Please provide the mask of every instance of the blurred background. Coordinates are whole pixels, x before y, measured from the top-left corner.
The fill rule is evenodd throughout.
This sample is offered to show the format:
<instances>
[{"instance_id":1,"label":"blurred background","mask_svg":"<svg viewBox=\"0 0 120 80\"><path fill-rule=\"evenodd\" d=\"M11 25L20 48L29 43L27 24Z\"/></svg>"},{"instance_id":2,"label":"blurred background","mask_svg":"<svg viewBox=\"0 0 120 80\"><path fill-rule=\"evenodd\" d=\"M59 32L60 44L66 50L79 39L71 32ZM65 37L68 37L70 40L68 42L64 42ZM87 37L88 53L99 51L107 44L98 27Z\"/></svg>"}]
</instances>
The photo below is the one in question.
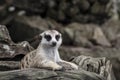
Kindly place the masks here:
<instances>
[{"instance_id":1,"label":"blurred background","mask_svg":"<svg viewBox=\"0 0 120 80\"><path fill-rule=\"evenodd\" d=\"M55 29L61 32L62 33L63 41L62 47L60 48L61 54L61 55L64 59L69 58L72 56L85 55L87 55L95 57L106 57L111 60L113 67L114 72L117 80L120 80L120 28L120 0L0 0L0 24L2 24L6 25L12 39L15 43L17 43L23 41L28 41L35 49L38 45L38 42L32 41L31 40L40 33L46 30L51 29Z\"/></svg>"}]
</instances>

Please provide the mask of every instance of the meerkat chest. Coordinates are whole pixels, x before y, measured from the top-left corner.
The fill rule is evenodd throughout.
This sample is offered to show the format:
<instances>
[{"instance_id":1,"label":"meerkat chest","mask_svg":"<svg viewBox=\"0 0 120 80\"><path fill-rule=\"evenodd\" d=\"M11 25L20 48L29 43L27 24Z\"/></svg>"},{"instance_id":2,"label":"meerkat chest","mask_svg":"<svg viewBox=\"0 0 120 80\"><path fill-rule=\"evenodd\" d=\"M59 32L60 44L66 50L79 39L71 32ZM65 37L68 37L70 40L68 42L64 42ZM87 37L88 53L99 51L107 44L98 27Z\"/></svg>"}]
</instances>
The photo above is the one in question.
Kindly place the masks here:
<instances>
[{"instance_id":1,"label":"meerkat chest","mask_svg":"<svg viewBox=\"0 0 120 80\"><path fill-rule=\"evenodd\" d=\"M61 60L59 55L58 50L57 48L46 48L40 47L37 52L40 58L42 57L44 59L51 60L55 62L59 62Z\"/></svg>"},{"instance_id":2,"label":"meerkat chest","mask_svg":"<svg viewBox=\"0 0 120 80\"><path fill-rule=\"evenodd\" d=\"M45 51L45 55L48 59L56 62L56 50L50 49L52 50L47 50Z\"/></svg>"}]
</instances>

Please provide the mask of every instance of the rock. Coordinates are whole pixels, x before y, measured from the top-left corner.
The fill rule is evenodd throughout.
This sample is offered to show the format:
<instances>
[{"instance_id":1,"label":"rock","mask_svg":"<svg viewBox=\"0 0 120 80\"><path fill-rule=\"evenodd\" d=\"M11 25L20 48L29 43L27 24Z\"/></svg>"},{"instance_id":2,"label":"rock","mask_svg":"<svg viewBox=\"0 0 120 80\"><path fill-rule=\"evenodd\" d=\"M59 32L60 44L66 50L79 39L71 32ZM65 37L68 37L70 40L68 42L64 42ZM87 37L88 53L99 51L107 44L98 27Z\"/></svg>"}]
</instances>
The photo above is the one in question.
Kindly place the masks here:
<instances>
[{"instance_id":1,"label":"rock","mask_svg":"<svg viewBox=\"0 0 120 80\"><path fill-rule=\"evenodd\" d=\"M118 48L104 47L98 46L90 48L76 47L74 47L70 46L72 47L67 46L64 46L60 47L60 55L61 55L63 59L68 60L73 56L78 57L76 56L82 55L95 57L99 57L114 58L118 58L119 60L119 53L120 49Z\"/></svg>"},{"instance_id":2,"label":"rock","mask_svg":"<svg viewBox=\"0 0 120 80\"><path fill-rule=\"evenodd\" d=\"M119 60L119 58L120 54L119 56L120 49L118 48L103 47L98 46L94 47L87 49L89 48L75 47L77 48L73 47L70 47L66 46L68 47L62 46L60 49L60 57L61 55L62 59L67 60L69 60L76 57L80 55L91 56L96 58L100 57L104 57L109 58L109 61L110 59L112 66L113 64L113 71L115 75L116 79L120 79L119 78L118 74L120 74L119 71L120 71L119 66L120 65ZM98 60L93 60L96 61Z\"/></svg>"},{"instance_id":3,"label":"rock","mask_svg":"<svg viewBox=\"0 0 120 80\"><path fill-rule=\"evenodd\" d=\"M55 72L51 71L44 70L40 69L42 70L38 69L28 69L26 70L18 70L12 71L0 72L1 78L3 80L11 80L9 79L15 80L19 80L17 79L24 80L22 79L29 80L34 80L47 78L51 78L56 76L57 74ZM5 74L6 76L4 76ZM34 74L33 75L33 73L34 73ZM8 75L9 76L7 76L7 75ZM2 78L2 76L3 76L3 77Z\"/></svg>"},{"instance_id":4,"label":"rock","mask_svg":"<svg viewBox=\"0 0 120 80\"><path fill-rule=\"evenodd\" d=\"M18 79L23 80L23 79L28 80L35 80L40 79L51 80L55 79L54 80L62 79L63 80L70 79L68 80L80 79L87 80L89 78L91 80L105 80L104 78L96 74L90 73L92 72L87 72L83 70L77 71L67 71L69 72L56 71L56 72L48 70L40 69L28 69L24 70L16 70L10 71L0 72L0 76L2 80L10 80L10 79L14 80Z\"/></svg>"},{"instance_id":5,"label":"rock","mask_svg":"<svg viewBox=\"0 0 120 80\"><path fill-rule=\"evenodd\" d=\"M79 4L80 10L83 11L83 12L88 11L88 9L90 8L90 5L89 2L87 0L81 0L81 1L79 1L78 3L76 2L76 4ZM77 1L77 0L76 0Z\"/></svg>"},{"instance_id":6,"label":"rock","mask_svg":"<svg viewBox=\"0 0 120 80\"><path fill-rule=\"evenodd\" d=\"M35 16L18 16L18 17L9 24L7 24L11 27L8 27L9 30L13 40L16 42L22 41L25 40L31 41L29 40L43 31L49 29L56 29L60 31L62 33L63 37L63 43L69 45L67 44L71 44L77 46L89 47L93 46L93 43L90 41L94 35L93 34L95 28L100 26L91 24L87 24L85 25L77 23L72 23L64 27L63 29L62 25L57 23L53 20L49 19L42 19L42 18ZM105 44L104 44L105 42L100 42L99 41L97 42L101 44L100 45L104 46ZM108 46L109 46L108 42L106 41L106 44ZM105 41L105 39L101 38L102 39L104 40L102 41ZM37 19L35 18L37 17ZM62 28L60 28L61 26ZM26 30L27 28L27 32ZM21 32L22 30L22 34ZM42 23L39 23L40 22ZM24 27L21 27L22 26ZM17 34L14 34L15 33Z\"/></svg>"},{"instance_id":7,"label":"rock","mask_svg":"<svg viewBox=\"0 0 120 80\"><path fill-rule=\"evenodd\" d=\"M113 70L115 74L116 80L119 80L120 78L119 74L120 70L119 68L120 64L120 59L118 58L113 58L112 57L111 62L113 66Z\"/></svg>"},{"instance_id":8,"label":"rock","mask_svg":"<svg viewBox=\"0 0 120 80\"><path fill-rule=\"evenodd\" d=\"M74 34L72 30L73 29L65 28L66 29L63 28L61 29L60 30L61 34L62 32L63 44L67 44L68 46L68 44L72 44L73 40Z\"/></svg>"},{"instance_id":9,"label":"rock","mask_svg":"<svg viewBox=\"0 0 120 80\"><path fill-rule=\"evenodd\" d=\"M72 61L74 62L80 66L81 67L83 67L81 68L87 71L94 72L100 75L105 77L106 80L116 80L114 74L112 70L112 66L109 60L107 60L104 58L95 58L88 56L84 56L82 55L77 57Z\"/></svg>"},{"instance_id":10,"label":"rock","mask_svg":"<svg viewBox=\"0 0 120 80\"><path fill-rule=\"evenodd\" d=\"M24 45L17 44L13 45L1 44L0 42L0 50L1 48L0 55L1 60L2 59L6 58L10 59L15 58L17 61L19 58L18 56L18 59L14 57L17 57L17 55L21 55L22 58L22 55L28 54L26 53L33 50L33 48L27 43L29 42L21 42L23 43L20 43Z\"/></svg>"},{"instance_id":11,"label":"rock","mask_svg":"<svg viewBox=\"0 0 120 80\"><path fill-rule=\"evenodd\" d=\"M11 36L14 41L14 42L18 42L26 40L28 40L39 34L45 30L50 29L55 29L60 28L58 27L62 25L57 24L54 20L50 19L44 19L39 16L28 16L22 15L24 16L16 16L14 20L13 20L9 23L7 24L9 25L8 28L9 31ZM17 34L14 34L15 33Z\"/></svg>"},{"instance_id":12,"label":"rock","mask_svg":"<svg viewBox=\"0 0 120 80\"><path fill-rule=\"evenodd\" d=\"M118 36L120 32L119 29L120 29L119 24L120 26L120 22L116 20L110 20L108 21L104 24L102 26L102 28L101 28L108 39L110 41L111 41L115 40Z\"/></svg>"},{"instance_id":13,"label":"rock","mask_svg":"<svg viewBox=\"0 0 120 80\"><path fill-rule=\"evenodd\" d=\"M7 61L7 58L6 61L0 61L0 71L6 71L15 70L20 68L19 61Z\"/></svg>"},{"instance_id":14,"label":"rock","mask_svg":"<svg viewBox=\"0 0 120 80\"><path fill-rule=\"evenodd\" d=\"M11 3L12 5L13 0L1 0L0 3L0 24L4 24L4 25L8 23L8 22L12 20L15 14L12 12L15 10L11 11L9 10Z\"/></svg>"},{"instance_id":15,"label":"rock","mask_svg":"<svg viewBox=\"0 0 120 80\"><path fill-rule=\"evenodd\" d=\"M110 61L108 61L104 58L95 58L84 56L79 56L77 57L72 61L79 65L79 70L75 70L59 71L55 71L55 72L50 70L40 69L33 69L19 70L15 70L15 69L19 69L19 62L15 62L11 61L10 62L6 61L1 61L0 63L1 63L0 67L4 66L5 67L1 70L7 69L5 70L10 70L14 69L13 71L4 71L4 73L2 72L0 72L1 79L5 79L7 80L11 78L9 77L13 77L16 75L14 74L18 74L18 75L15 76L18 76L16 79L18 79L19 76L20 80L21 79L24 79L22 75L23 75L25 75L26 79L27 80L28 80L29 77L31 79L29 80L33 80L34 77L35 79L38 78L38 75L40 79L47 78L48 75L55 76L53 77L48 77L48 79L54 79L55 77L55 80L61 77L63 78L63 80L67 78L74 79L72 78L77 79L82 79L86 80L87 77L90 77L90 79L95 80L104 80L104 78L106 78L105 80L115 80L114 75L114 74L108 71L105 71L109 68L108 67L106 67L111 65L106 63ZM68 68L69 66L62 63L59 64L62 65ZM104 67L105 65L105 70L103 70L101 69L103 65ZM107 79L108 77L107 75L112 75L110 76L109 77L111 79ZM4 74L8 75L10 76L2 76ZM110 66L109 71L110 70L112 70ZM35 74L37 76L35 76L31 74ZM89 66L87 65L91 65L91 67ZM39 75L37 74L38 72L39 74ZM20 76L19 73L20 74L21 74ZM40 77L41 76L43 77ZM85 77L82 77L83 76Z\"/></svg>"},{"instance_id":16,"label":"rock","mask_svg":"<svg viewBox=\"0 0 120 80\"><path fill-rule=\"evenodd\" d=\"M90 24L85 24L85 25L78 23L72 23L68 25L64 28L60 30L62 31L61 32L63 36L63 43L66 44L70 44L75 46L88 47L92 47L94 45L99 45L104 46L111 47L111 43L110 43L108 39L107 41L106 34L105 36L103 32L100 27L101 26Z\"/></svg>"},{"instance_id":17,"label":"rock","mask_svg":"<svg viewBox=\"0 0 120 80\"><path fill-rule=\"evenodd\" d=\"M103 5L96 1L96 3L94 3L94 4L91 8L91 13L97 15L105 15L106 13L105 12L106 10L105 9L106 5ZM103 10L103 8L104 8L104 9Z\"/></svg>"},{"instance_id":18,"label":"rock","mask_svg":"<svg viewBox=\"0 0 120 80\"><path fill-rule=\"evenodd\" d=\"M48 4L51 3L55 0L50 1L46 0L36 0L38 1L30 0L31 1L27 0L25 1L23 0L19 1L15 0L13 0L13 5L16 7L25 9L32 12L40 12L38 13L44 14L48 6L49 8L51 5L52 4ZM47 3L47 1L48 1L48 2ZM38 4L39 4L39 5L38 6ZM46 5L45 6L45 4L46 4ZM52 5L52 6L53 6L54 5ZM30 6L31 6L31 7L30 8Z\"/></svg>"},{"instance_id":19,"label":"rock","mask_svg":"<svg viewBox=\"0 0 120 80\"><path fill-rule=\"evenodd\" d=\"M19 60L24 56L19 57L21 56L18 57L18 55L24 55L29 52L33 50L33 47L30 46L28 42L24 41L20 43L17 44L12 41L9 35L9 33L6 27L7 26L1 25L0 26L0 31L1 29L0 34L0 60L5 60L3 59L10 60Z\"/></svg>"},{"instance_id":20,"label":"rock","mask_svg":"<svg viewBox=\"0 0 120 80\"><path fill-rule=\"evenodd\" d=\"M120 4L119 0L111 0L111 4L113 4L112 7L110 15L112 16L111 19L114 20L119 20L119 7L120 9L119 4Z\"/></svg>"},{"instance_id":21,"label":"rock","mask_svg":"<svg viewBox=\"0 0 120 80\"><path fill-rule=\"evenodd\" d=\"M111 44L107 39L103 32L102 32L101 28L97 27L96 27L94 31L93 40L98 44L104 46L110 47L111 45Z\"/></svg>"},{"instance_id":22,"label":"rock","mask_svg":"<svg viewBox=\"0 0 120 80\"><path fill-rule=\"evenodd\" d=\"M73 45L77 46L88 47L92 47L93 45L89 40L81 36L77 37L79 34L76 34L75 39L73 43Z\"/></svg>"},{"instance_id":23,"label":"rock","mask_svg":"<svg viewBox=\"0 0 120 80\"><path fill-rule=\"evenodd\" d=\"M37 1L31 0L25 0L27 1L21 0L22 1L13 0L13 4L12 5L19 9L24 9L27 13L28 14L30 15L37 14L41 15L43 17L49 17L56 20L56 21L63 22L61 23L66 24L72 22L76 22L76 21L78 22L87 23L91 22L101 24L99 23L103 23L106 19L108 19L109 15L111 18L111 15L110 15L112 7L111 7L113 4L112 5L111 0L104 0L106 1L100 0L99 1L93 0L70 0L72 1L63 0L59 1L55 0L47 1L49 0L35 0Z\"/></svg>"},{"instance_id":24,"label":"rock","mask_svg":"<svg viewBox=\"0 0 120 80\"><path fill-rule=\"evenodd\" d=\"M115 48L120 48L120 37L119 36L114 40L112 40L112 46L117 47Z\"/></svg>"},{"instance_id":25,"label":"rock","mask_svg":"<svg viewBox=\"0 0 120 80\"><path fill-rule=\"evenodd\" d=\"M1 42L5 42L10 44L10 43L14 44L13 43L10 36L8 31L6 27L7 26L1 25L0 26L0 40Z\"/></svg>"},{"instance_id":26,"label":"rock","mask_svg":"<svg viewBox=\"0 0 120 80\"><path fill-rule=\"evenodd\" d=\"M71 44L70 43L76 46L76 45L79 46L91 46L91 42L87 39L90 39L92 35L92 33L94 29L95 26L89 25L84 25L77 23L72 23L68 25L62 30L64 31L61 32L63 36L63 43L67 44Z\"/></svg>"},{"instance_id":27,"label":"rock","mask_svg":"<svg viewBox=\"0 0 120 80\"><path fill-rule=\"evenodd\" d=\"M100 2L102 4L106 4L111 0L98 0L98 2Z\"/></svg>"},{"instance_id":28,"label":"rock","mask_svg":"<svg viewBox=\"0 0 120 80\"><path fill-rule=\"evenodd\" d=\"M43 31L49 29L50 29L49 27L51 26L51 29L55 29L61 32L62 34L63 40L63 44L66 45L71 45L85 47L92 47L94 45L98 45L110 47L111 45L111 43L107 40L106 35L105 36L101 29L100 27L99 29L100 26L92 24L88 24L84 25L79 23L72 23L68 25L64 26L60 24L57 23L53 20L47 19L45 22L45 19L39 18L39 19L35 21L34 19L35 17L22 16L25 18L25 21L21 21L21 18L17 18L18 20L15 20L15 23L13 22L15 24L11 24L12 27L8 27L9 30L12 36L12 39L15 41L19 41L26 40L30 42L32 46L34 46L36 49L38 42L39 44L39 40L37 38L36 40L34 39L32 40L33 37L38 35ZM18 24L24 26L25 27L18 26ZM36 21L39 22L39 21L42 22L37 24ZM15 26L16 21L19 23L16 25ZM14 34L14 33L18 33L19 34ZM26 30L27 28L27 32ZM22 34L21 32L22 30ZM36 41L37 39L37 43ZM32 23L34 24L31 24Z\"/></svg>"},{"instance_id":29,"label":"rock","mask_svg":"<svg viewBox=\"0 0 120 80\"><path fill-rule=\"evenodd\" d=\"M112 65L109 63L108 65L109 60L108 62L105 58L94 58L87 56L89 57L85 56L80 56L76 57L73 61L75 63L79 65L79 70L71 70L69 65L67 65L63 63L60 63L58 64L64 66L66 70L65 71L55 72L53 70L51 75L51 70L40 69L31 69L21 70L17 70L15 69L19 69L19 62L9 61L0 61L1 65L0 63L0 67L5 67L3 68L4 69L0 68L2 71L5 70L4 73L7 75L8 74L12 74L8 76L5 76L1 77L1 78L1 79L5 79L8 80L11 76L14 77L16 73L17 74L19 74L15 76L18 76L18 77L15 78L18 79L19 76L20 78L21 79L23 79L23 76L22 75L25 75L26 76L26 80L28 80L29 77L30 79L31 80L32 80L31 77L36 79L37 77L38 79L38 76L42 76L42 80L44 78L47 78L48 74L52 76L54 76L53 72L54 73L56 74L56 77L48 77L48 79L52 79L51 78L53 79L57 77L57 79L61 77L63 77L63 80L67 78L74 79L72 78L77 79L84 79L86 80L87 77L89 77L94 80L104 80L104 78L106 78L105 80L115 80L114 75L112 72L108 71L105 70L109 70L108 69L112 71L112 68L110 67L106 67ZM1 71L0 74L0 76L2 76L3 75ZM39 71L40 71L39 75L37 74L36 73ZM45 74L43 78L43 75L44 74L40 74L41 72ZM12 71L8 71L8 72L6 70L14 70ZM34 74L37 75L35 76L30 74ZM105 69L101 68L105 66ZM36 72L34 71L38 70ZM19 75L20 73L21 75ZM15 70L17 71L14 71ZM87 72L88 71L90 72ZM111 76L108 76L109 75ZM83 76L85 77L82 77Z\"/></svg>"},{"instance_id":30,"label":"rock","mask_svg":"<svg viewBox=\"0 0 120 80\"><path fill-rule=\"evenodd\" d=\"M89 0L87 1L91 4L95 3L96 0Z\"/></svg>"}]
</instances>

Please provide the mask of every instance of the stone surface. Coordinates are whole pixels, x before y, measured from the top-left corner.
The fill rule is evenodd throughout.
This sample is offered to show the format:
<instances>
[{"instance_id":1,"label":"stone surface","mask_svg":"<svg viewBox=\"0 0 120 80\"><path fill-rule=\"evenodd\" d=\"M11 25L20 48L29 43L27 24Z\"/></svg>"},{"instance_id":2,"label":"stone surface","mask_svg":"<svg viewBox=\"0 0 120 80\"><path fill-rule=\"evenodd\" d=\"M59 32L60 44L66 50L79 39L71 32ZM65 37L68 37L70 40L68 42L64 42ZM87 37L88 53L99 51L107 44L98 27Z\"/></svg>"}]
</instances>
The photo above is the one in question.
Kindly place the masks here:
<instances>
[{"instance_id":1,"label":"stone surface","mask_svg":"<svg viewBox=\"0 0 120 80\"><path fill-rule=\"evenodd\" d=\"M3 60L1 61L0 59L0 71L7 71L19 69L20 67L19 63L21 62L18 61L6 61L8 60L4 61Z\"/></svg>"},{"instance_id":2,"label":"stone surface","mask_svg":"<svg viewBox=\"0 0 120 80\"><path fill-rule=\"evenodd\" d=\"M104 34L101 28L100 27L100 26L92 24L84 24L76 23L72 23L66 26L66 27L61 29L61 32L63 36L63 43L66 44L70 44L75 46L88 47L92 47L94 45L99 45L104 46L111 47L111 44Z\"/></svg>"},{"instance_id":3,"label":"stone surface","mask_svg":"<svg viewBox=\"0 0 120 80\"><path fill-rule=\"evenodd\" d=\"M16 16L12 21L8 23L8 29L12 38L15 42L19 42L24 40L28 40L32 38L40 33L45 30L50 29L57 29L62 25L60 25L53 20L48 18L49 19L44 19L39 16L28 16L22 15L24 16ZM17 34L14 34L15 33Z\"/></svg>"},{"instance_id":4,"label":"stone surface","mask_svg":"<svg viewBox=\"0 0 120 80\"><path fill-rule=\"evenodd\" d=\"M86 24L86 25L78 23L72 23L68 25L64 26L61 24L55 22L54 20L50 19L44 19L38 16L28 16L22 15L24 16L18 16L13 20L9 23L9 25L8 29L12 38L15 42L26 40L30 41L33 37L39 35L39 33L40 33L45 30L50 29L55 29L61 32L63 36L63 44L67 44L68 45L70 44L75 46L90 47L94 45L99 44L102 46L111 46L110 42L108 41L106 37L103 33L101 29L99 28L100 26L92 24ZM102 32L102 35L96 35L98 34L95 34L99 32L101 34ZM98 37L96 36L99 36L99 39L97 39ZM93 43L97 42L96 43L96 44ZM21 32L22 30L22 34ZM17 34L14 34L15 33ZM94 41L91 41L92 40Z\"/></svg>"},{"instance_id":5,"label":"stone surface","mask_svg":"<svg viewBox=\"0 0 120 80\"><path fill-rule=\"evenodd\" d=\"M87 23L90 22L99 23L97 24L102 23L107 19L108 19L108 18L112 12L111 11L112 8L110 7L114 4L111 3L111 0L107 0L105 1L101 0L97 1L93 0L70 0L72 1L63 0L59 1L55 0L48 1L50 0L35 0L37 1L31 0L25 0L27 1L21 0L22 1L13 0L13 5L18 8L20 9L24 9L27 13L32 15L33 14L39 14L43 17L49 17L56 20L57 21L67 24L66 23L74 22L78 21L77 22ZM30 12L32 13L29 13Z\"/></svg>"},{"instance_id":6,"label":"stone surface","mask_svg":"<svg viewBox=\"0 0 120 80\"><path fill-rule=\"evenodd\" d=\"M95 26L94 25L90 25L89 23L89 25L85 25L77 23L72 23L68 25L67 25L61 32L63 36L63 43L66 44L70 44L70 43L74 45L81 46L91 46L92 45L88 39L90 39L92 37L92 33L94 29ZM83 39L80 39L81 38Z\"/></svg>"},{"instance_id":7,"label":"stone surface","mask_svg":"<svg viewBox=\"0 0 120 80\"><path fill-rule=\"evenodd\" d=\"M101 28L108 39L109 40L111 41L116 39L119 35L120 31L120 27L118 26L120 26L120 22L116 20L110 20L108 21L104 24L102 26L102 28Z\"/></svg>"},{"instance_id":8,"label":"stone surface","mask_svg":"<svg viewBox=\"0 0 120 80\"><path fill-rule=\"evenodd\" d=\"M80 55L91 56L95 58L101 57L105 57L110 60L112 65L113 65L113 71L117 80L118 79L120 78L118 74L120 74L119 71L120 73L120 68L117 66L120 66L119 59L120 54L119 56L120 49L118 48L114 48L104 47L96 46L98 47L93 47L89 49L88 48L76 47L77 48L73 47L67 47L69 46L65 47L63 45L60 49L60 54L63 59L67 60L71 60L71 59L76 57ZM94 61L96 61L95 59Z\"/></svg>"},{"instance_id":9,"label":"stone surface","mask_svg":"<svg viewBox=\"0 0 120 80\"><path fill-rule=\"evenodd\" d=\"M61 77L63 77L63 80L67 78L70 78L72 80L73 78L76 79L82 79L86 80L89 76L91 80L104 80L105 77L105 80L115 80L114 74L113 74L112 70L111 65L107 59L103 58L93 58L89 56L88 57L86 56L79 56L77 57L72 61L75 63L79 65L79 70L75 71L77 70L71 70L69 66L64 64L65 63L60 63L60 65L65 66L66 70L65 71L61 71L57 72L55 70L55 72L50 70L40 69L31 69L21 70L17 70L15 69L19 69L19 62L13 61L0 61L1 65L0 63L0 70L5 72L0 72L0 76L2 76L1 79L9 80L10 79L14 77L16 79L18 79L18 76L20 79L24 79L25 76L26 78L26 80L31 80L36 79L41 76L42 77L41 79L47 78L48 80L52 78L53 80L55 77L55 80ZM55 76L53 77L48 77L48 75ZM6 71L8 70L14 70L12 71ZM24 77L22 76L23 74L24 76ZM55 75L56 73L56 77ZM15 70L17 71L14 71ZM15 75L16 74L18 75ZM34 76L35 75L37 76Z\"/></svg>"},{"instance_id":10,"label":"stone surface","mask_svg":"<svg viewBox=\"0 0 120 80\"><path fill-rule=\"evenodd\" d=\"M61 71L56 71L56 72L48 70L40 69L28 69L24 70L16 70L10 71L0 72L0 76L2 80L19 80L17 79L21 80L25 79L23 80L38 80L42 79L47 80L54 80L52 79L56 80L60 79L65 80L67 79L72 80L78 79L89 80L87 79L94 80L105 80L104 78L100 77L99 76L99 75L89 72L83 70L77 71L69 71L65 72Z\"/></svg>"},{"instance_id":11,"label":"stone surface","mask_svg":"<svg viewBox=\"0 0 120 80\"><path fill-rule=\"evenodd\" d=\"M22 57L17 57L17 55L24 55L33 50L33 46L32 48L27 41L24 41L17 44L12 41L10 35L9 37L9 33L6 27L7 26L1 25L0 26L0 31L1 29L0 34L0 59L2 60L6 59L7 60L8 59L9 60L13 58L16 60L18 60Z\"/></svg>"},{"instance_id":12,"label":"stone surface","mask_svg":"<svg viewBox=\"0 0 120 80\"><path fill-rule=\"evenodd\" d=\"M8 29L10 32L10 34L12 38L15 42L17 42L25 40L29 41L35 36L40 35L38 34L45 30L50 29L55 29L61 32L63 36L63 44L67 45L71 45L85 47L92 47L94 45L99 45L104 46L111 47L111 40L108 38L112 38L111 33L114 37L114 30L112 34L111 32L111 29L108 29L108 31L105 31L107 27L107 25L103 25L102 30L101 30L100 26L93 24L83 24L77 23L75 22L68 25L64 26L63 25L58 23L51 19L44 19L38 16L28 16L22 15L24 16L18 16L13 20L9 23L9 25ZM22 34L21 32L22 30ZM105 32L105 36L104 34ZM32 42L31 44L33 44ZM15 33L17 34L14 34Z\"/></svg>"},{"instance_id":13,"label":"stone surface","mask_svg":"<svg viewBox=\"0 0 120 80\"><path fill-rule=\"evenodd\" d=\"M115 80L115 78L112 68L112 63L111 65L110 61L103 57L99 58L95 58L88 56L84 56L82 55L77 57L72 61L74 62L80 66L81 67L83 67L81 68L87 71L94 72L100 75L105 77L106 80Z\"/></svg>"},{"instance_id":14,"label":"stone surface","mask_svg":"<svg viewBox=\"0 0 120 80\"><path fill-rule=\"evenodd\" d=\"M10 44L10 43L14 44L13 43L10 36L8 31L6 27L7 26L1 25L0 26L0 40L1 42L5 42Z\"/></svg>"},{"instance_id":15,"label":"stone surface","mask_svg":"<svg viewBox=\"0 0 120 80\"><path fill-rule=\"evenodd\" d=\"M111 44L106 37L102 31L101 28L97 27L96 27L94 31L93 39L96 43L97 44L104 46L110 47L111 45Z\"/></svg>"},{"instance_id":16,"label":"stone surface","mask_svg":"<svg viewBox=\"0 0 120 80\"><path fill-rule=\"evenodd\" d=\"M22 70L18 70L19 68L19 62L13 61L15 62L11 61L0 61L1 65L0 63L0 70L5 72L0 72L0 76L2 80L3 79L8 80L13 78L18 79L18 76L20 79L24 79L25 76L26 80L30 80L37 79L37 78L44 79L44 78L50 80L48 79L52 80L50 79L55 79L55 80L60 78L61 76L63 80L67 79L65 78L70 78L71 80L76 79L81 79L85 80L89 78L89 79L94 80L116 80L112 71L112 67L111 66L110 61L106 60L108 59L102 58L95 58L88 56L80 56L76 57L73 61L75 63L78 65L79 65L79 70L74 70L70 69L70 66L63 63L60 63L58 64L64 66L65 70L63 71L54 71L43 69L30 69ZM14 70L12 71L6 71L8 70ZM48 76L52 76L53 77L48 77ZM24 74L24 78L23 76Z\"/></svg>"}]
</instances>

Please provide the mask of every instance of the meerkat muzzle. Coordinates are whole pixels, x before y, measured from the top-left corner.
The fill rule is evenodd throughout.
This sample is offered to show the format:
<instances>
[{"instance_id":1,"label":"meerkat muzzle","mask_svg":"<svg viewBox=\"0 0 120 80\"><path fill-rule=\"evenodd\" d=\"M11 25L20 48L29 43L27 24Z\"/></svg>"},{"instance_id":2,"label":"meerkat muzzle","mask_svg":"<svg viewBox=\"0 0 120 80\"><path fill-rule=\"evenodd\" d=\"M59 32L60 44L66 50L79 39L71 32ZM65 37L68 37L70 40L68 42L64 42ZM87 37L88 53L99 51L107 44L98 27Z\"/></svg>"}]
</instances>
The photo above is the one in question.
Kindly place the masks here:
<instances>
[{"instance_id":1,"label":"meerkat muzzle","mask_svg":"<svg viewBox=\"0 0 120 80\"><path fill-rule=\"evenodd\" d=\"M57 43L56 42L52 42L52 46L55 47Z\"/></svg>"}]
</instances>

